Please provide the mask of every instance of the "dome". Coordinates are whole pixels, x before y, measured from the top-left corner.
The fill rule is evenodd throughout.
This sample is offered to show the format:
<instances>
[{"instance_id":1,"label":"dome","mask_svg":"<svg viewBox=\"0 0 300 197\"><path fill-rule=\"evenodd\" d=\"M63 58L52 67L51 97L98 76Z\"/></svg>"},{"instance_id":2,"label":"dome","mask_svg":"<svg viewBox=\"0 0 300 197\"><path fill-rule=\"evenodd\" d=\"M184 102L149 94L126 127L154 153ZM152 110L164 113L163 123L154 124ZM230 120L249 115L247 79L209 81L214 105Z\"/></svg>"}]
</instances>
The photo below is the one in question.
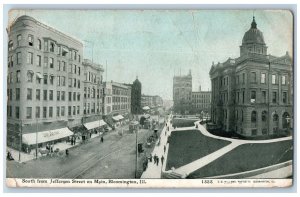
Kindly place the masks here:
<instances>
[{"instance_id":1,"label":"dome","mask_svg":"<svg viewBox=\"0 0 300 197\"><path fill-rule=\"evenodd\" d=\"M265 45L263 34L258 28L257 30L257 25L255 21L255 19L253 16L253 20L251 24L251 28L245 33L242 41L242 44L255 44L253 43L259 44L263 44Z\"/></svg>"}]
</instances>

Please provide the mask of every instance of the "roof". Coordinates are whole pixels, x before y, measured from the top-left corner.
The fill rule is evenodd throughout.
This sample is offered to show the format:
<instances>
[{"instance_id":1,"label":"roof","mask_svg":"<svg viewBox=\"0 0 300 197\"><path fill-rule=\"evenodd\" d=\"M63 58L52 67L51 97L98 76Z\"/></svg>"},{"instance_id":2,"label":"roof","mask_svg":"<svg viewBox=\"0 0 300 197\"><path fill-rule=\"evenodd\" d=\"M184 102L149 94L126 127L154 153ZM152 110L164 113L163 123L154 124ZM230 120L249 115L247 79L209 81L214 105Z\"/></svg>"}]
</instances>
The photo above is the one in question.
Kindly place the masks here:
<instances>
[{"instance_id":1,"label":"roof","mask_svg":"<svg viewBox=\"0 0 300 197\"><path fill-rule=\"evenodd\" d=\"M253 17L253 20L251 24L251 28L245 33L242 41L242 44L252 44L256 43L257 44L261 44L265 45L265 43L264 39L263 34L257 27L257 25L255 21L255 17Z\"/></svg>"}]
</instances>

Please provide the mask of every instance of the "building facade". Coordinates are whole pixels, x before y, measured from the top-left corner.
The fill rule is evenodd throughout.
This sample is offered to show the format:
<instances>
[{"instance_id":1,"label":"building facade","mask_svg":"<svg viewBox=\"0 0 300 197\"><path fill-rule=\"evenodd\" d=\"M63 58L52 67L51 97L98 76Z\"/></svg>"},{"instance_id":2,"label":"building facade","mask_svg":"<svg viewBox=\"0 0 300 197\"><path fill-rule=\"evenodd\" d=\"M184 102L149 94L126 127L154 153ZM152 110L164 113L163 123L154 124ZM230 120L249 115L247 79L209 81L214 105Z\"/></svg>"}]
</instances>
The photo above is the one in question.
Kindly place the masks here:
<instances>
[{"instance_id":1,"label":"building facade","mask_svg":"<svg viewBox=\"0 0 300 197\"><path fill-rule=\"evenodd\" d=\"M142 86L140 81L139 81L137 77L136 79L131 86L131 110L132 114L140 114L142 112L141 97Z\"/></svg>"},{"instance_id":2,"label":"building facade","mask_svg":"<svg viewBox=\"0 0 300 197\"><path fill-rule=\"evenodd\" d=\"M201 90L198 92L192 92L192 113L195 114L203 114L207 115L210 114L211 110L211 91L201 91Z\"/></svg>"},{"instance_id":3,"label":"building facade","mask_svg":"<svg viewBox=\"0 0 300 197\"><path fill-rule=\"evenodd\" d=\"M127 85L115 82L104 82L104 115L109 116L123 115L126 116L131 113L131 87Z\"/></svg>"},{"instance_id":4,"label":"building facade","mask_svg":"<svg viewBox=\"0 0 300 197\"><path fill-rule=\"evenodd\" d=\"M142 107L144 107L148 106L149 108L153 108L162 107L163 105L163 100L160 96L156 95L155 96L149 95L145 95L143 94L141 98L141 103Z\"/></svg>"},{"instance_id":5,"label":"building facade","mask_svg":"<svg viewBox=\"0 0 300 197\"><path fill-rule=\"evenodd\" d=\"M190 113L191 109L192 99L191 101L192 91L192 79L191 70L190 70L188 75L182 76L174 76L173 79L173 103L174 101L173 109L175 113L179 113L183 114Z\"/></svg>"},{"instance_id":6,"label":"building facade","mask_svg":"<svg viewBox=\"0 0 300 197\"><path fill-rule=\"evenodd\" d=\"M288 53L280 57L276 57L271 55L267 55L267 46L264 40L263 34L257 27L254 17L250 29L244 35L240 49L240 57L234 59L230 58L223 63L213 64L210 71L210 75L212 87L212 121L222 127L223 131L233 131L241 135L248 136L268 135L277 134L281 131L288 131L292 126L291 121L293 117L292 106L293 99L292 84L293 79L292 72L292 59Z\"/></svg>"},{"instance_id":7,"label":"building facade","mask_svg":"<svg viewBox=\"0 0 300 197\"><path fill-rule=\"evenodd\" d=\"M101 119L102 119L103 110L104 106L103 97L103 74L104 70L102 65L93 63L92 61L85 59L84 59L83 63L84 75L84 79L83 83L84 89L83 102L84 100L83 107L83 121L82 119L83 124L87 122L95 121Z\"/></svg>"},{"instance_id":8,"label":"building facade","mask_svg":"<svg viewBox=\"0 0 300 197\"><path fill-rule=\"evenodd\" d=\"M19 147L23 135L37 132L48 131L61 128L74 127L81 124L81 120L83 113L83 99L82 95L83 91L83 68L82 64L83 44L79 41L67 35L41 23L33 18L28 16L20 16L8 29L8 35L9 39L8 48L8 65L7 88L7 123L8 145L14 147ZM44 137L50 135L45 133Z\"/></svg>"}]
</instances>

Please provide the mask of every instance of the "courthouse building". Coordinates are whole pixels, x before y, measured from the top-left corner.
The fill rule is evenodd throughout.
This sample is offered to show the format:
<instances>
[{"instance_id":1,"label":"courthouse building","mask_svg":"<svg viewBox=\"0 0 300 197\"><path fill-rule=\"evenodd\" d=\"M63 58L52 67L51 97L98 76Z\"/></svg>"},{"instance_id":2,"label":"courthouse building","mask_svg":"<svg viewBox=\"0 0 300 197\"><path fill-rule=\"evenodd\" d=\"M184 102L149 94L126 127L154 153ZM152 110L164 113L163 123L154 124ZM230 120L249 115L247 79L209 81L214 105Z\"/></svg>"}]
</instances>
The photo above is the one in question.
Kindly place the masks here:
<instances>
[{"instance_id":1,"label":"courthouse building","mask_svg":"<svg viewBox=\"0 0 300 197\"><path fill-rule=\"evenodd\" d=\"M20 141L27 146L44 143L58 139L62 139L73 134L69 129L77 126L81 124L83 112L83 68L82 64L83 44L79 41L28 16L20 16L8 29L8 36L9 40L8 45L7 108L7 142L9 146L20 148Z\"/></svg>"},{"instance_id":2,"label":"courthouse building","mask_svg":"<svg viewBox=\"0 0 300 197\"><path fill-rule=\"evenodd\" d=\"M293 97L292 90L293 86L292 83L293 79L292 70L292 60L289 54L287 53L280 57L276 57L267 53L267 46L264 40L263 34L257 27L254 17L250 29L244 35L240 49L240 56L237 58L228 58L228 60L222 63L213 64L210 71L210 75L212 87L212 121L221 127L225 131L234 131L241 135L250 136L278 134L281 130L289 131L292 126L291 121L293 117L292 106Z\"/></svg>"}]
</instances>

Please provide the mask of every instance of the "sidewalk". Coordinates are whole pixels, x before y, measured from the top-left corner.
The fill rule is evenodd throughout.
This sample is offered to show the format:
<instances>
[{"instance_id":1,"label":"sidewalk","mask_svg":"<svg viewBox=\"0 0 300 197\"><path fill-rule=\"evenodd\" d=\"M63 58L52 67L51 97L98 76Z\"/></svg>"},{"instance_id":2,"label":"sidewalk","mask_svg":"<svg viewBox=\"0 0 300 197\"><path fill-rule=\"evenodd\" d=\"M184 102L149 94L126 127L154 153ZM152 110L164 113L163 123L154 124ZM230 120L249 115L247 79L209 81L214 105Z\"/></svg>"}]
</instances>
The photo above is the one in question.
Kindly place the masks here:
<instances>
[{"instance_id":1,"label":"sidewalk","mask_svg":"<svg viewBox=\"0 0 300 197\"><path fill-rule=\"evenodd\" d=\"M148 162L148 166L146 170L147 171L144 171L141 177L142 179L145 178L161 178L162 166L163 168L161 161L161 157L164 156L164 163L165 165L167 156L166 158L167 150L164 154L164 146L167 146L168 135L169 136L171 132L171 127L168 132L167 129L168 125L169 127L171 126L170 122L171 118L171 116L170 116L167 122L167 126L165 125L161 133L160 138L160 142L158 146L158 141L156 144L154 149L152 153L152 157L154 157L154 155L158 156L159 160L158 166L157 164L154 164L154 160L152 158L152 162Z\"/></svg>"}]
</instances>

